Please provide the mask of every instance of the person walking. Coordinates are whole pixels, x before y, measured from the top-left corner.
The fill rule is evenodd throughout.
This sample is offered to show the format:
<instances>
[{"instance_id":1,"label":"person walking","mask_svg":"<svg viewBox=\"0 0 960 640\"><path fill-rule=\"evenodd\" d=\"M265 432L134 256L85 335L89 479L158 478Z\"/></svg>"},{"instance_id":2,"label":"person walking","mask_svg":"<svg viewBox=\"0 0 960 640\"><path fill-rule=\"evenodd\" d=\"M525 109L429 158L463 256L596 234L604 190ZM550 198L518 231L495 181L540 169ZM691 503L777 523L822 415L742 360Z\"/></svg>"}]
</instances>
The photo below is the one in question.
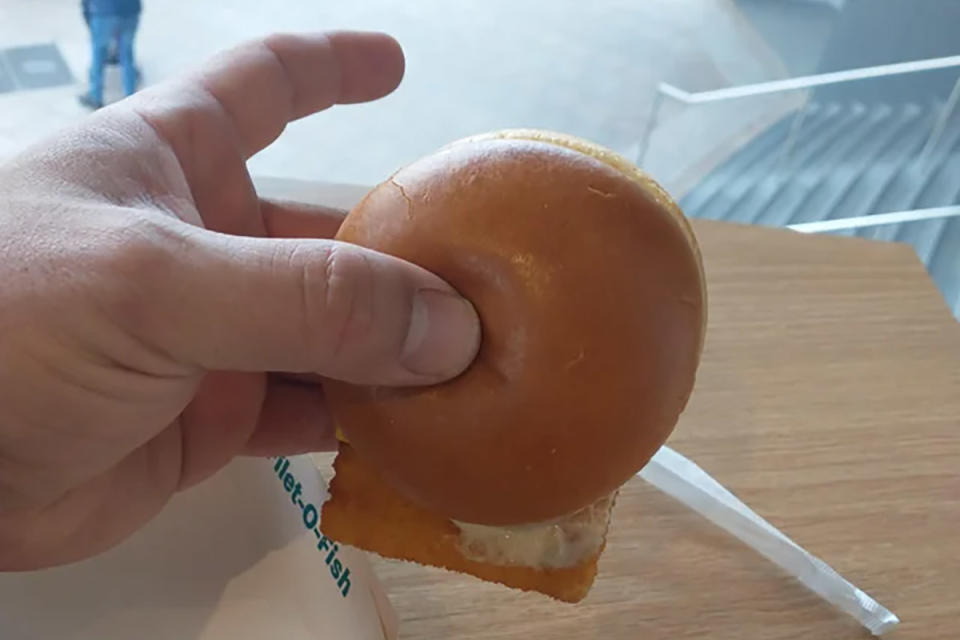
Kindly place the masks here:
<instances>
[{"instance_id":1,"label":"person walking","mask_svg":"<svg viewBox=\"0 0 960 640\"><path fill-rule=\"evenodd\" d=\"M115 39L111 41L106 61L106 65L111 66L119 66L119 60L116 47L116 41ZM90 27L90 0L81 0L81 8L85 24L89 33Z\"/></svg>"},{"instance_id":2,"label":"person walking","mask_svg":"<svg viewBox=\"0 0 960 640\"><path fill-rule=\"evenodd\" d=\"M133 45L142 8L141 0L83 0L82 5L83 13L89 25L91 40L91 60L89 90L78 98L80 103L92 109L97 109L103 106L104 72L112 43L116 42L116 51L122 71L124 93L128 96L133 94L137 89L139 73L134 59Z\"/></svg>"}]
</instances>

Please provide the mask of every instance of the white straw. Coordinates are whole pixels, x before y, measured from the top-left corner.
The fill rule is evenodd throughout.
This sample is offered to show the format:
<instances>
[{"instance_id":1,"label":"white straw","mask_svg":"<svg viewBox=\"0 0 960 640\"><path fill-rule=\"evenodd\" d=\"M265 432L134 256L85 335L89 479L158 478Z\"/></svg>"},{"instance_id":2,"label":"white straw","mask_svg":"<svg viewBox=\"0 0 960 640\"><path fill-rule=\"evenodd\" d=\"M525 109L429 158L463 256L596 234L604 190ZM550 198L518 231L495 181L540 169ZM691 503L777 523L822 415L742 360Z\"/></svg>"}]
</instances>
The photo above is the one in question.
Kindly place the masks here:
<instances>
[{"instance_id":1,"label":"white straw","mask_svg":"<svg viewBox=\"0 0 960 640\"><path fill-rule=\"evenodd\" d=\"M823 561L807 552L762 518L692 461L664 445L638 475L660 490L676 499L734 536L798 579L803 584L824 599L855 618L875 636L879 636L895 627L900 622L897 616L841 576Z\"/></svg>"}]
</instances>

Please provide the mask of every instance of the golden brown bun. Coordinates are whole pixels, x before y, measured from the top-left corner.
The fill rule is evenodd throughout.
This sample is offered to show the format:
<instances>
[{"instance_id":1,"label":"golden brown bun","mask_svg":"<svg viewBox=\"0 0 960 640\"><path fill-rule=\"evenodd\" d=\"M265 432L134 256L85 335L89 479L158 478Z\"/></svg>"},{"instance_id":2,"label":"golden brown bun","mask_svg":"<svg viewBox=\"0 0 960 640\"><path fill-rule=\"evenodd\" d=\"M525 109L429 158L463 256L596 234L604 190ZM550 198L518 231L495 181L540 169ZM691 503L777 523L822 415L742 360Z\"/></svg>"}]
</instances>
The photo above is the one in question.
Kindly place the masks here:
<instances>
[{"instance_id":1,"label":"golden brown bun","mask_svg":"<svg viewBox=\"0 0 960 640\"><path fill-rule=\"evenodd\" d=\"M703 342L706 305L702 269L695 240L678 208L655 183L626 161L589 143L561 136L527 131L481 136L456 143L405 168L370 192L347 217L336 238L406 259L439 275L475 304L482 322L483 338L477 359L458 379L430 388L388 389L335 384L327 388L335 416L351 445L406 497L431 510L456 520L495 525L537 522L571 513L614 491L645 464L671 432L691 392Z\"/></svg>"},{"instance_id":2,"label":"golden brown bun","mask_svg":"<svg viewBox=\"0 0 960 640\"><path fill-rule=\"evenodd\" d=\"M385 483L368 463L358 457L349 445L341 443L334 465L335 476L330 484L330 497L322 507L321 529L329 538L385 557L438 567L475 576L483 580L527 591L536 591L565 602L578 602L586 596L595 579L600 551L591 554L572 566L560 568L544 568L496 565L466 558L460 551L460 531L450 520L415 505Z\"/></svg>"}]
</instances>

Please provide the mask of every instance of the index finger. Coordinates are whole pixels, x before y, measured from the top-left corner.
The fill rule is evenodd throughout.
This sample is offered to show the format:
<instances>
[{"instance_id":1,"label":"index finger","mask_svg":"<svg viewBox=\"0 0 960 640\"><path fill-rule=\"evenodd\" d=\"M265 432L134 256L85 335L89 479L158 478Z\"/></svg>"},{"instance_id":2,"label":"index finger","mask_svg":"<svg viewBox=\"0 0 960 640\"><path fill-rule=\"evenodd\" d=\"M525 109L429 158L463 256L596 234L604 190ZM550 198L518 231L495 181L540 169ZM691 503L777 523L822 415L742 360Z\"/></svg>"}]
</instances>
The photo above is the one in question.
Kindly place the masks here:
<instances>
[{"instance_id":1,"label":"index finger","mask_svg":"<svg viewBox=\"0 0 960 640\"><path fill-rule=\"evenodd\" d=\"M279 34L245 44L218 56L198 72L183 81L147 92L138 101L138 112L169 139L181 138L170 127L190 129L192 124L202 123L233 131L242 155L247 158L274 141L289 122L339 103L352 103L372 100L388 94L399 84L404 72L404 58L399 44L387 34L360 32L333 32L307 35Z\"/></svg>"},{"instance_id":2,"label":"index finger","mask_svg":"<svg viewBox=\"0 0 960 640\"><path fill-rule=\"evenodd\" d=\"M260 197L260 212L264 222L267 237L280 238L333 238L337 232L346 215L345 211L329 207L298 202L274 200Z\"/></svg>"}]
</instances>

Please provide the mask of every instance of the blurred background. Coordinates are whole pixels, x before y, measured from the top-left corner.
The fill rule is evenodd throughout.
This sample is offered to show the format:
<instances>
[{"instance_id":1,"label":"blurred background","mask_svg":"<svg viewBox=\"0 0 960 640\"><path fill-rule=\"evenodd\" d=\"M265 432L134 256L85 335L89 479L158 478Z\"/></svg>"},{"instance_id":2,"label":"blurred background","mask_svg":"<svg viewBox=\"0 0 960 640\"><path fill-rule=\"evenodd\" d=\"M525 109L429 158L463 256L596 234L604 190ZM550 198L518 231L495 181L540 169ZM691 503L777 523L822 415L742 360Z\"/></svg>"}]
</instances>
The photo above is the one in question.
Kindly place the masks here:
<instances>
[{"instance_id":1,"label":"blurred background","mask_svg":"<svg viewBox=\"0 0 960 640\"><path fill-rule=\"evenodd\" d=\"M251 173L260 176L366 185L378 182L400 166L458 137L504 127L545 127L593 139L637 161L677 196L690 216L910 243L928 268L955 314L960 315L960 115L957 111L960 71L960 2L953 0L474 0L459 1L233 0L226 4L191 0L144 0L134 51L146 86L189 70L217 51L268 32L350 28L384 30L401 40L407 55L407 76L396 93L374 104L340 107L292 124L278 142L250 162ZM76 99L85 89L92 47L79 0L0 0L0 161L89 112ZM105 100L120 98L120 69L107 66Z\"/></svg>"}]
</instances>

